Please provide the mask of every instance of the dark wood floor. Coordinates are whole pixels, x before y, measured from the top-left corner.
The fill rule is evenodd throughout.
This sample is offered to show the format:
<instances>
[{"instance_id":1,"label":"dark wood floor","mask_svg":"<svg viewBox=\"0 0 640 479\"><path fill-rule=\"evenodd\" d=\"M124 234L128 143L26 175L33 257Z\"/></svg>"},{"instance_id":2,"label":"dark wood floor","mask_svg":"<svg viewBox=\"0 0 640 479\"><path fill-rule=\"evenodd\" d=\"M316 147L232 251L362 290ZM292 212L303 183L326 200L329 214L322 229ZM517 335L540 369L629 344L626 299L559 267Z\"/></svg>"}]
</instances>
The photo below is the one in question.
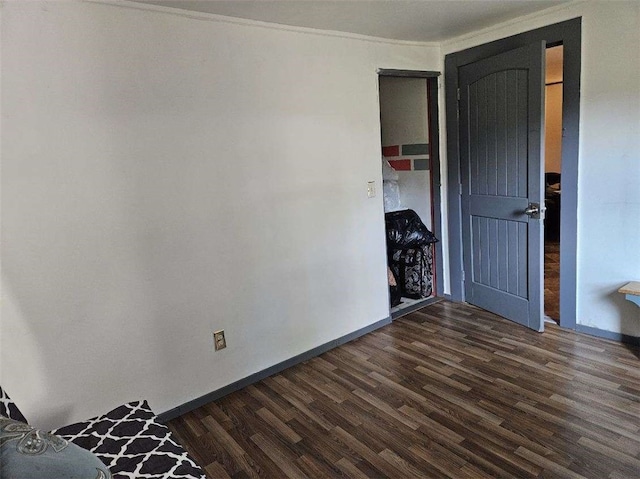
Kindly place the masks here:
<instances>
[{"instance_id":1,"label":"dark wood floor","mask_svg":"<svg viewBox=\"0 0 640 479\"><path fill-rule=\"evenodd\" d=\"M173 420L168 426L213 479L259 477L280 478L327 477L382 478L577 477L618 479L640 477L640 352L628 346L567 331L549 324L544 334L533 332L471 306L441 302L427 307L363 337Z\"/></svg>"},{"instance_id":2,"label":"dark wood floor","mask_svg":"<svg viewBox=\"0 0 640 479\"><path fill-rule=\"evenodd\" d=\"M559 309L560 295L559 291L560 287L560 242L545 241L544 252L544 311L547 316L559 323L560 315Z\"/></svg>"}]
</instances>

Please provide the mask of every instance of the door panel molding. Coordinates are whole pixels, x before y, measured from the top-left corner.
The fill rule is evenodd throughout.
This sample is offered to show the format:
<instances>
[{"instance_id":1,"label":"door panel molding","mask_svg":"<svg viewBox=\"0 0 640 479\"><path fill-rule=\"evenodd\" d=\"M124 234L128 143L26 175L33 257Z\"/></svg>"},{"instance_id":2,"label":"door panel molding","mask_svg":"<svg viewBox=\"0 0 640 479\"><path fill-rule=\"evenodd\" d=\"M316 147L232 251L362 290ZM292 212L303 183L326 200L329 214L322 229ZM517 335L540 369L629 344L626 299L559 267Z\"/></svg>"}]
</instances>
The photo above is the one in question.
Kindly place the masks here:
<instances>
[{"instance_id":1,"label":"door panel molding","mask_svg":"<svg viewBox=\"0 0 640 479\"><path fill-rule=\"evenodd\" d=\"M528 205L528 198L488 197L481 195L470 195L469 208L469 214L474 216L497 217L510 221L529 222L529 217L522 214L522 213Z\"/></svg>"},{"instance_id":2,"label":"door panel molding","mask_svg":"<svg viewBox=\"0 0 640 479\"><path fill-rule=\"evenodd\" d=\"M544 198L542 192L542 145L544 90L545 41L540 41L459 67L459 109L460 165L462 186L463 258L466 275L465 294L467 301L537 331L544 329L541 295L543 272L542 218L531 218L525 211L530 203L542 204ZM473 210L481 212L482 216L474 215Z\"/></svg>"},{"instance_id":3,"label":"door panel molding","mask_svg":"<svg viewBox=\"0 0 640 479\"><path fill-rule=\"evenodd\" d=\"M462 184L460 169L458 109L458 67L539 41L546 41L547 46L564 45L563 121L564 135L562 145L562 186L560 284L560 326L576 329L577 253L577 198L579 146L581 43L581 17L579 17L450 54L445 56L445 97L447 142L449 255L450 275L450 300L465 301L463 250L462 245L462 217L460 189Z\"/></svg>"}]
</instances>

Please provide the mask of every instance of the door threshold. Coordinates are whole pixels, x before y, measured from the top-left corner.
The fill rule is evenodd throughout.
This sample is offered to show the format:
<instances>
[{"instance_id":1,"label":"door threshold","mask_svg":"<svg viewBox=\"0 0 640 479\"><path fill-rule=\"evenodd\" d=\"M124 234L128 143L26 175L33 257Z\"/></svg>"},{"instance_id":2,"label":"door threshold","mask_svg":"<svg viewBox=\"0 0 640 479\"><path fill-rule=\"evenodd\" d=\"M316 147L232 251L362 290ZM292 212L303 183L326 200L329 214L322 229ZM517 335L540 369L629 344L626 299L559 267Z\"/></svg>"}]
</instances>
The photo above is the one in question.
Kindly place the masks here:
<instances>
[{"instance_id":1,"label":"door threshold","mask_svg":"<svg viewBox=\"0 0 640 479\"><path fill-rule=\"evenodd\" d=\"M399 305L392 308L390 312L392 320L399 318L424 307L442 300L442 298L433 296L420 300L413 300L406 298L402 298L410 303L403 306L403 302Z\"/></svg>"}]
</instances>

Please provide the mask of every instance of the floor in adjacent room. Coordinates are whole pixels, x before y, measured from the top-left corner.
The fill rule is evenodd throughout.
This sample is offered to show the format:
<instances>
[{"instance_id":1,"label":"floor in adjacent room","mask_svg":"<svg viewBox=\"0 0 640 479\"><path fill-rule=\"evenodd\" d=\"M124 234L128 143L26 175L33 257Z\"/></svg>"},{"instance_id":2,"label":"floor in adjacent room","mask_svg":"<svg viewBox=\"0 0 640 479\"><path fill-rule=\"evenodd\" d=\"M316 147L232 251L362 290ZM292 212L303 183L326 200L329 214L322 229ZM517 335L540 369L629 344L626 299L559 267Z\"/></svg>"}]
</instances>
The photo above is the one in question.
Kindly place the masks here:
<instances>
[{"instance_id":1,"label":"floor in adjacent room","mask_svg":"<svg viewBox=\"0 0 640 479\"><path fill-rule=\"evenodd\" d=\"M311 478L330 477L381 478L580 477L608 479L637 477L640 469L640 351L633 347L548 325L544 333L537 333L472 306L442 301L402 317L389 325L175 419L168 426L212 478Z\"/></svg>"},{"instance_id":2,"label":"floor in adjacent room","mask_svg":"<svg viewBox=\"0 0 640 479\"><path fill-rule=\"evenodd\" d=\"M559 306L560 298L559 287L560 289L560 243L556 241L545 241L544 252L544 311L546 316L559 324L560 316Z\"/></svg>"}]
</instances>

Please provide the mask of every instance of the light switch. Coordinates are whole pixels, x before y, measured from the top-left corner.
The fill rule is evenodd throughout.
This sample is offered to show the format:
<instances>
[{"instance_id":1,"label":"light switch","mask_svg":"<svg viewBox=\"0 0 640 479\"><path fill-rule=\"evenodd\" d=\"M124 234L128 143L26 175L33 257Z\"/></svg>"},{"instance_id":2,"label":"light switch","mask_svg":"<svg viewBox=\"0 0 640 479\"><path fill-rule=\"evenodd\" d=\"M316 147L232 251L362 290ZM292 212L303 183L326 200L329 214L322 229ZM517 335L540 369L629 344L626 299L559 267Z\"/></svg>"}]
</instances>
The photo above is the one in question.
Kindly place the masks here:
<instances>
[{"instance_id":1,"label":"light switch","mask_svg":"<svg viewBox=\"0 0 640 479\"><path fill-rule=\"evenodd\" d=\"M375 188L375 181L369 181L367 185L367 194L368 198L372 198L375 197L376 193Z\"/></svg>"}]
</instances>

